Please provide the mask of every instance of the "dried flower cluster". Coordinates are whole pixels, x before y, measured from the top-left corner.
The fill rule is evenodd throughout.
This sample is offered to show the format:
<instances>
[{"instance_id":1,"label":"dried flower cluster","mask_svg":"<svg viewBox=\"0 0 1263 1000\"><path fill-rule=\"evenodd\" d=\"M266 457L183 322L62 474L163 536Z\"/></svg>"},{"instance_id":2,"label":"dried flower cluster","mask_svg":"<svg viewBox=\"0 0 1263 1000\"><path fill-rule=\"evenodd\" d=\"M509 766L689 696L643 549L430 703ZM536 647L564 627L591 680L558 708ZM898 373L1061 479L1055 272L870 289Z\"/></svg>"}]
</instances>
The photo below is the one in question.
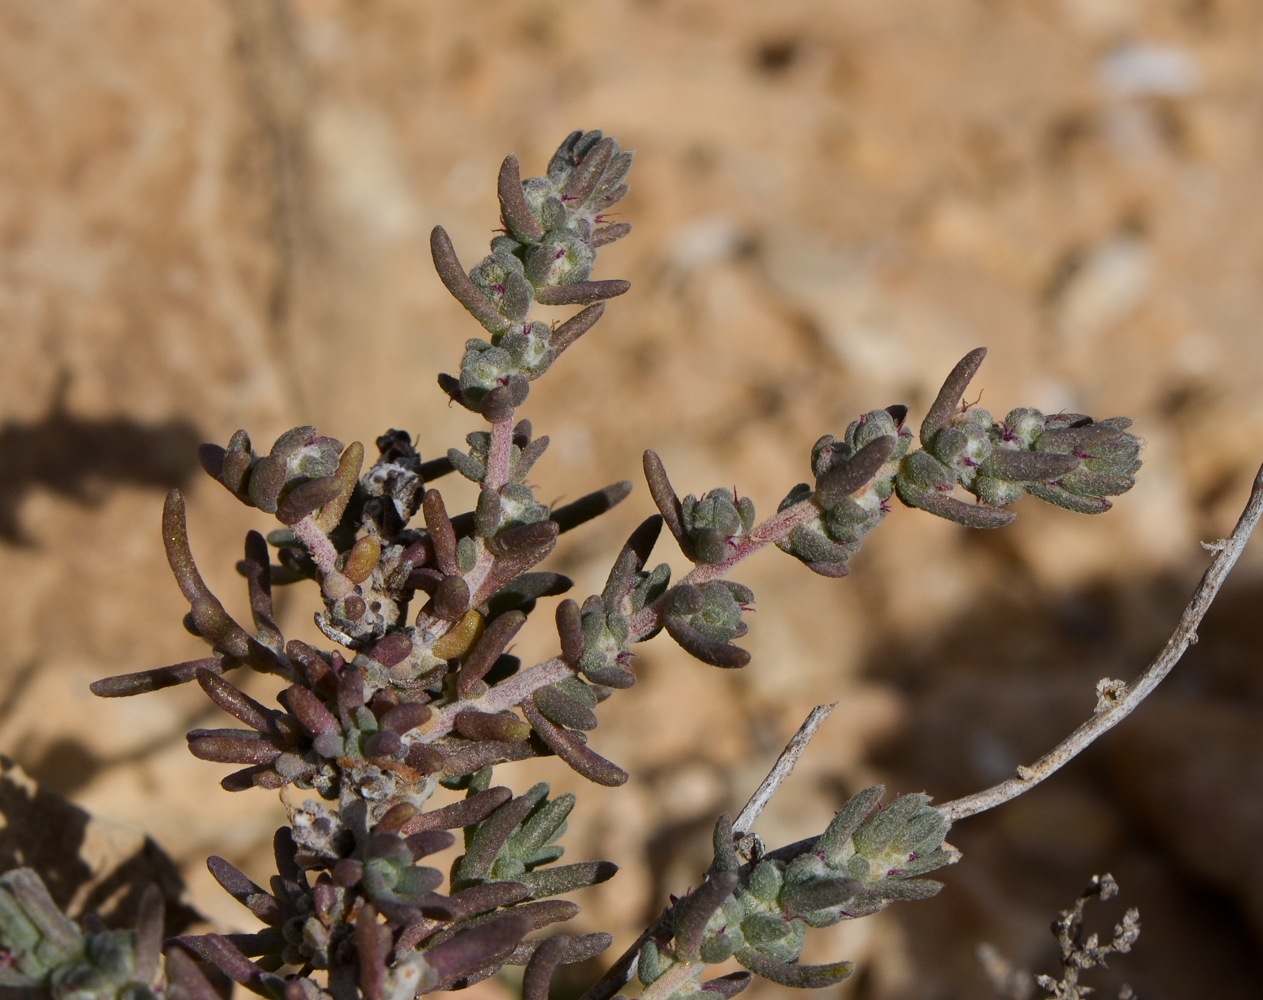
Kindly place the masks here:
<instances>
[{"instance_id":1,"label":"dried flower cluster","mask_svg":"<svg viewBox=\"0 0 1263 1000\"><path fill-rule=\"evenodd\" d=\"M984 943L978 947L978 956L998 995L1009 1000L1030 1000L1037 985L1049 1000L1084 1000L1096 990L1079 983L1081 971L1105 965L1109 955L1129 953L1140 935L1139 911L1135 907L1127 909L1121 921L1114 926L1111 940L1103 943L1095 932L1084 938L1084 908L1090 899L1109 900L1118 895L1119 887L1111 874L1093 877L1070 909L1061 912L1051 926L1058 943L1062 968L1059 980L1045 973L1035 977L1025 970L1014 968L992 945ZM1118 1000L1138 1000L1130 985L1123 984L1118 994Z\"/></svg>"},{"instance_id":2,"label":"dried flower cluster","mask_svg":"<svg viewBox=\"0 0 1263 1000\"><path fill-rule=\"evenodd\" d=\"M518 794L493 780L494 765L552 754L595 783L620 786L629 775L590 744L602 702L637 681L632 648L664 631L697 660L724 668L744 667L750 655L738 645L754 594L728 574L754 551L775 545L824 576L837 577L896 497L906 504L975 528L1001 527L1014 517L1002 508L1026 493L1077 512L1098 513L1132 485L1140 446L1127 421L1016 409L1000 421L961 400L986 351L973 350L953 369L913 439L904 405L873 410L810 449L811 482L793 486L773 517L759 522L751 499L721 487L679 499L657 454L645 452L644 471L658 513L643 521L618 553L601 594L556 603L559 655L526 669L507 649L541 599L567 593L571 580L536 568L566 533L623 501L632 485L622 481L555 510L539 500L526 477L550 443L516 415L534 381L602 317L605 300L628 291L627 281L592 279L597 250L631 231L606 215L625 194L633 155L599 132L574 132L563 142L542 176L522 181L516 156L503 161L498 188L504 232L468 273L441 227L430 238L438 277L486 333L468 342L458 375L440 375L441 390L488 423L441 457L423 460L409 434L390 429L367 469L365 449L298 426L261 453L244 430L199 452L205 471L241 502L276 516L279 529L248 533L239 570L248 588L252 622L238 623L208 588L194 562L180 493L167 496L161 527L172 572L191 607L184 624L211 647L205 658L98 681L95 693L117 698L193 681L241 727L190 731L193 755L236 768L221 783L230 791L293 785L314 793L275 835L276 873L264 889L219 857L207 862L218 882L267 926L259 934L186 936L167 942L164 972L150 922L129 938L82 931L52 913L30 872L0 879L0 929L8 981L47 986L62 1000L171 996L215 1000L201 962L273 1000L408 1000L418 994L466 987L510 964L525 964L524 997L545 1000L555 966L587 960L611 945L607 933L570 937L545 931L578 912L564 895L614 876L617 867L605 860L558 864L573 794L552 798L545 783ZM587 996L607 1000L637 971L645 999L676 1000L705 990L729 998L759 975L790 986L817 987L842 980L852 964L798 965L805 931L937 893L940 884L920 877L958 857L944 841L950 821L921 794L899 796L882 809L879 786L853 797L819 837L777 852L740 854L727 816L718 821L712 870ZM273 615L273 587L314 581L324 603L315 621L334 647L322 650L282 635ZM256 702L224 677L242 667L280 678L279 709ZM455 471L479 486L475 509L452 514L433 482ZM672 586L669 566L648 562L663 524L694 568ZM584 306L556 327L529 317L535 303ZM455 843L454 829L463 831L464 850L446 875L425 860ZM734 956L749 971L705 981L706 967ZM454 805L429 806L438 785L466 792ZM957 485L978 499L968 504L954 495Z\"/></svg>"}]
</instances>

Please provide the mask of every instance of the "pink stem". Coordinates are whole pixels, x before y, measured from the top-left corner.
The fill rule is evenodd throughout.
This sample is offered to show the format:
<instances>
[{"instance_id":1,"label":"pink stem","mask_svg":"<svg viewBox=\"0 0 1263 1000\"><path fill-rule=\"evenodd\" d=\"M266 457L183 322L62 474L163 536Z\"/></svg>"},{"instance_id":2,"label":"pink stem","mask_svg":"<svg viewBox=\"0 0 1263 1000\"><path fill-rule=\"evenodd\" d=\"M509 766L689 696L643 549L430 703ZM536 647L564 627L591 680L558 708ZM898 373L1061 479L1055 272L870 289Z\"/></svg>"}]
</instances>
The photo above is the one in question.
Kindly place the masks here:
<instances>
[{"instance_id":1,"label":"pink stem","mask_svg":"<svg viewBox=\"0 0 1263 1000\"><path fill-rule=\"evenodd\" d=\"M509 481L513 426L513 414L511 413L506 419L492 424L484 485L499 492Z\"/></svg>"},{"instance_id":2,"label":"pink stem","mask_svg":"<svg viewBox=\"0 0 1263 1000\"><path fill-rule=\"evenodd\" d=\"M472 709L481 712L494 713L515 707L536 690L574 675L573 669L560 657L555 657L496 684L482 698L457 701L436 710L428 724L421 730L415 731L415 739L427 743L438 739L450 733L454 725L455 717L459 712Z\"/></svg>"},{"instance_id":3,"label":"pink stem","mask_svg":"<svg viewBox=\"0 0 1263 1000\"><path fill-rule=\"evenodd\" d=\"M699 563L680 581L698 586L723 577L740 561L769 544L773 544L788 536L795 528L820 514L820 508L809 498L784 510L756 527L749 535L738 538L733 544L733 553L720 564ZM667 596L663 596L630 619L631 641L636 642L660 628L664 621Z\"/></svg>"},{"instance_id":4,"label":"pink stem","mask_svg":"<svg viewBox=\"0 0 1263 1000\"><path fill-rule=\"evenodd\" d=\"M308 515L290 527L307 548L321 573L322 579L321 584L323 592L335 600L350 593L355 585L337 569L336 562L338 553L328 538L316 524L312 516Z\"/></svg>"}]
</instances>

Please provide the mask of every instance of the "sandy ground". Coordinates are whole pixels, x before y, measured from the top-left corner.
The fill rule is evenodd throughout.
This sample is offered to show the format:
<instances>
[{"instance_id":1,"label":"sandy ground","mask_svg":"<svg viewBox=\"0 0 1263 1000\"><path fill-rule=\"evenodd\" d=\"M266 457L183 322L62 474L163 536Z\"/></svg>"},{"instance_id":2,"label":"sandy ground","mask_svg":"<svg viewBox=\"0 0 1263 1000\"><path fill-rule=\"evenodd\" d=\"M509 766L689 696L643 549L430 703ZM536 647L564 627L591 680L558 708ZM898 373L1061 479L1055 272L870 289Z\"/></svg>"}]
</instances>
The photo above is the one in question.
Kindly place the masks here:
<instances>
[{"instance_id":1,"label":"sandy ground","mask_svg":"<svg viewBox=\"0 0 1263 1000\"><path fill-rule=\"evenodd\" d=\"M182 867L192 904L221 927L247 928L247 916L205 873L205 855L224 854L260 880L271 872L266 845L284 813L267 792L231 796L217 787L222 768L191 759L181 734L215 716L195 690L103 704L86 691L91 679L201 655L162 555L157 521L165 488L187 489L194 548L209 583L234 608L245 603L233 566L246 528L266 525L197 470L192 447L245 427L264 444L295 423L368 443L389 426L410 429L428 458L459 442L477 422L447 404L433 381L478 331L432 274L426 235L440 221L472 265L495 227L494 173L510 149L534 173L571 128L603 128L637 151L632 193L619 209L635 233L602 253L597 277L629 277L634 289L533 391L524 412L554 443L535 475L545 499L569 497L638 473L641 450L658 449L682 491L734 484L766 513L806 474L810 443L865 410L903 400L918 418L955 359L981 343L992 350L977 386L997 414L1017 405L1134 417L1147 445L1139 485L1108 514L1091 520L1026 501L1003 536L986 536L901 509L870 539L847 581L820 580L776 552L740 571L760 600L747 641L755 662L735 676L699 665L661 639L644 647L641 683L606 706L595 744L634 775L620 791L585 789L568 834L569 856L611 858L624 872L588 896L579 924L617 931L619 946L704 867L714 815L738 808L812 704L838 700L834 716L758 828L770 844L816 832L848 793L875 779L945 797L970 790L1044 749L1091 709L1095 678L1136 673L1170 626L1204 557L1197 544L1230 528L1263 450L1263 70L1263 7L1245 0L899 0L893 3L616 0L426 4L393 0L1 1L0 27L0 575L7 581L0 645L0 750L96 816L145 828ZM1250 952L1263 938L1262 796L1257 591L1242 583L1192 681L1135 718L1104 751L1004 813L957 830L966 858L939 899L819 934L813 955L854 957L864 969L838 997L943 998L988 996L973 948L986 937L1027 968L1052 969L1048 919L1107 864L1147 920L1138 951L1110 973L1150 997L1252 996ZM642 486L618 511L560 547L552 567L574 576L580 596L598 588L624 533L651 509ZM313 594L294 589L279 606L287 635L312 638ZM513 782L580 783L556 761L504 769ZM548 655L555 637L544 619L522 639L522 655ZM1258 547L1243 562L1243 581L1263 570ZM471 497L452 483L450 507Z\"/></svg>"}]
</instances>

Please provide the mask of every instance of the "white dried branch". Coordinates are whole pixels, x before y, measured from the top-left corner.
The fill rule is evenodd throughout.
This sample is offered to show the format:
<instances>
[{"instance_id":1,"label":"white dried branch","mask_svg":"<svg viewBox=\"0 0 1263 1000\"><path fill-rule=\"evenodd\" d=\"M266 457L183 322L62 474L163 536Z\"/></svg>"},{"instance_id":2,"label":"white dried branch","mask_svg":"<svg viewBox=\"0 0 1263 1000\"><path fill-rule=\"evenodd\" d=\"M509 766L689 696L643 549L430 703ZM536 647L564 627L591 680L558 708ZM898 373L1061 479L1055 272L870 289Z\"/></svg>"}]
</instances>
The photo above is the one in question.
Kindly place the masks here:
<instances>
[{"instance_id":1,"label":"white dried branch","mask_svg":"<svg viewBox=\"0 0 1263 1000\"><path fill-rule=\"evenodd\" d=\"M816 706L784 749L768 774L736 818L733 824L734 837L748 832L781 785L789 775L820 727L836 707L836 703Z\"/></svg>"},{"instance_id":2,"label":"white dried branch","mask_svg":"<svg viewBox=\"0 0 1263 1000\"><path fill-rule=\"evenodd\" d=\"M1030 766L1020 766L1015 777L984 790L939 806L940 812L950 823L989 810L1026 792L1058 770L1129 715L1171 671L1187 649L1197 641L1197 630L1263 514L1263 470L1262 466L1254 479L1249 499L1230 537L1203 546L1216 553L1184 611L1177 626L1160 653L1133 683L1124 685L1116 681L1105 681L1098 685L1098 702L1093 716L1056 747Z\"/></svg>"}]
</instances>

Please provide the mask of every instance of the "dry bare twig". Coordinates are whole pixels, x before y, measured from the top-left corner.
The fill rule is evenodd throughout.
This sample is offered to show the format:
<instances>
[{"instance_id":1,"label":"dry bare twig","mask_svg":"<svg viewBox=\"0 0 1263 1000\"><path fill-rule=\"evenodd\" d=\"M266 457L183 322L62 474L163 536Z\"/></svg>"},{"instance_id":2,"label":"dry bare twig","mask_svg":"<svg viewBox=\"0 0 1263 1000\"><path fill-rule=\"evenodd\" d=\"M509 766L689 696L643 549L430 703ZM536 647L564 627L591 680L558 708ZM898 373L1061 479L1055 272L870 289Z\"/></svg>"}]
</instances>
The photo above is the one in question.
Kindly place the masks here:
<instances>
[{"instance_id":1,"label":"dry bare twig","mask_svg":"<svg viewBox=\"0 0 1263 1000\"><path fill-rule=\"evenodd\" d=\"M1016 776L987 789L937 806L940 812L949 823L992 809L1028 791L1057 771L1130 714L1171 671L1187 649L1197 642L1197 629L1217 596L1228 574L1238 560L1263 513L1263 466L1253 481L1250 497L1232 533L1225 539L1202 545L1215 554L1184 611L1177 626L1162 650L1133 684L1104 678L1097 686L1098 701L1093 715L1061 743L1030 766L1019 766Z\"/></svg>"}]
</instances>

